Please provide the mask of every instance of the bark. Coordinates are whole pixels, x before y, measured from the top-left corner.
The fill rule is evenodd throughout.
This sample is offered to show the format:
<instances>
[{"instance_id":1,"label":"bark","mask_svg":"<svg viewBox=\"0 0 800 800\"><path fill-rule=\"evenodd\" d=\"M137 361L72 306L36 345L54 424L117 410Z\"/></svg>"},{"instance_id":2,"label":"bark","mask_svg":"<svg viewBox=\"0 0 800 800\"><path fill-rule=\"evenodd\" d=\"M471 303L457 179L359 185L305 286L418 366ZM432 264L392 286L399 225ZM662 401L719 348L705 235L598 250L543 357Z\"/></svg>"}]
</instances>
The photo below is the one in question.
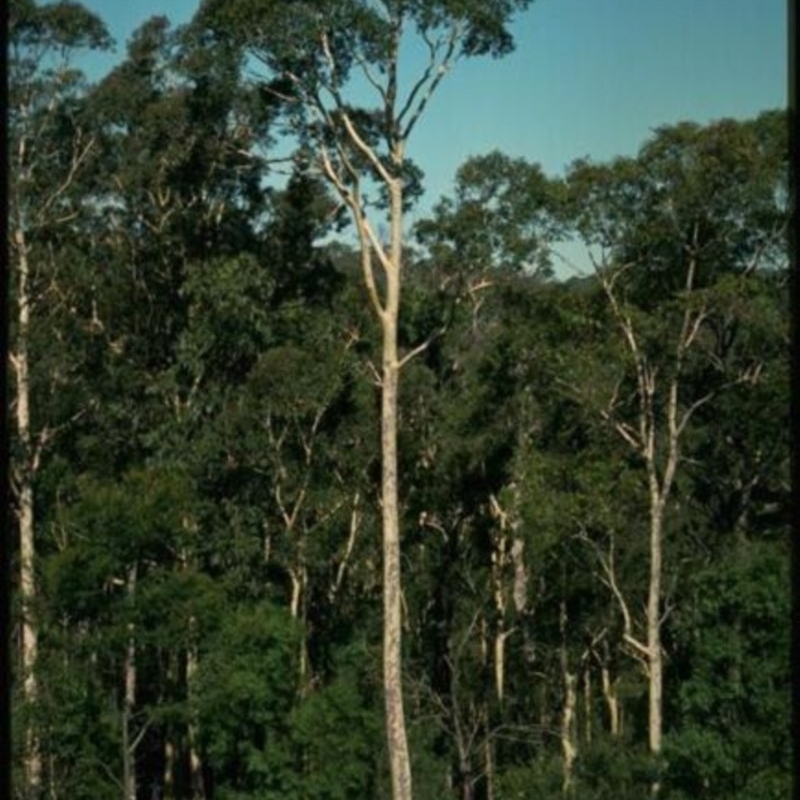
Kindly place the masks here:
<instances>
[{"instance_id":1,"label":"bark","mask_svg":"<svg viewBox=\"0 0 800 800\"><path fill-rule=\"evenodd\" d=\"M656 514L651 521L651 538L650 547L651 569L646 616L647 616L647 637L649 680L648 719L648 740L650 752L655 755L660 754L662 738L663 659L661 641L661 585L662 563L662 520L660 514Z\"/></svg>"},{"instance_id":2,"label":"bark","mask_svg":"<svg viewBox=\"0 0 800 800\"><path fill-rule=\"evenodd\" d=\"M128 624L128 637L124 662L124 692L122 718L123 793L124 800L137 800L137 780L135 764L135 751L141 737L133 736L132 728L136 702L137 683L135 627L133 623ZM129 571L127 585L128 597L132 604L135 593L137 574L137 568L134 564Z\"/></svg>"},{"instance_id":3,"label":"bark","mask_svg":"<svg viewBox=\"0 0 800 800\"><path fill-rule=\"evenodd\" d=\"M487 734L484 745L485 755L485 794L486 800L494 800L495 796L495 774L493 744L491 739ZM488 720L488 711L487 713L487 722Z\"/></svg>"},{"instance_id":4,"label":"bark","mask_svg":"<svg viewBox=\"0 0 800 800\"><path fill-rule=\"evenodd\" d=\"M397 423L399 370L397 333L400 293L400 273L402 253L402 183L396 178L390 186L391 204L391 252L386 275L386 305L382 319L383 335L381 426L382 464L383 581L384 610L383 633L384 684L387 735L392 782L393 800L412 800L412 788L410 762L406 732L402 686L402 607L398 489Z\"/></svg>"},{"instance_id":5,"label":"bark","mask_svg":"<svg viewBox=\"0 0 800 800\"><path fill-rule=\"evenodd\" d=\"M491 569L495 607L497 618L494 640L494 659L495 691L499 705L503 703L504 695L505 660L505 643L508 633L505 629L506 604L503 580L503 575L506 559L506 535L503 515L499 517L500 525L500 530L492 551L492 569Z\"/></svg>"},{"instance_id":6,"label":"bark","mask_svg":"<svg viewBox=\"0 0 800 800\"><path fill-rule=\"evenodd\" d=\"M577 703L577 675L574 671L570 670L566 639L567 615L565 602L562 601L560 612L561 643L560 654L564 694L562 712L560 736L563 756L563 775L562 790L564 795L568 795L572 792L574 763L577 757L576 724L575 720Z\"/></svg>"},{"instance_id":7,"label":"bark","mask_svg":"<svg viewBox=\"0 0 800 800\"><path fill-rule=\"evenodd\" d=\"M514 510L508 512L503 509L495 496L490 495L490 505L493 516L497 522L498 531L497 536L493 538L493 547L491 557L491 573L497 621L494 639L494 660L495 690L498 701L502 706L504 698L505 670L505 646L507 638L513 634L515 629L506 627L507 604L506 574L510 566L513 570L511 597L518 615L524 613L527 603L527 573L523 559L524 541L518 537L519 519L515 509L519 506L518 492L514 491ZM511 547L507 546L511 539Z\"/></svg>"},{"instance_id":8,"label":"bark","mask_svg":"<svg viewBox=\"0 0 800 800\"><path fill-rule=\"evenodd\" d=\"M604 700L608 711L609 723L609 732L612 738L617 738L621 733L621 715L618 695L616 689L616 682L610 678L610 670L608 665L601 665L601 682Z\"/></svg>"},{"instance_id":9,"label":"bark","mask_svg":"<svg viewBox=\"0 0 800 800\"><path fill-rule=\"evenodd\" d=\"M304 693L307 687L308 675L307 612L307 604L306 606L308 577L304 559L304 547L298 547L301 566L289 570L292 587L290 605L290 611L292 618L300 622L302 634L300 638L298 658L298 673L300 692Z\"/></svg>"},{"instance_id":10,"label":"bark","mask_svg":"<svg viewBox=\"0 0 800 800\"><path fill-rule=\"evenodd\" d=\"M164 766L162 775L163 793L164 800L171 800L175 797L177 764L176 730L174 725L169 724L165 726L163 748ZM175 686L184 679L181 655L166 654L166 670L167 686Z\"/></svg>"},{"instance_id":11,"label":"bark","mask_svg":"<svg viewBox=\"0 0 800 800\"><path fill-rule=\"evenodd\" d=\"M176 749L169 731L166 736L164 743L164 752L163 793L164 800L170 800L175 797L175 787L176 783L175 779L176 769Z\"/></svg>"},{"instance_id":12,"label":"bark","mask_svg":"<svg viewBox=\"0 0 800 800\"><path fill-rule=\"evenodd\" d=\"M21 445L23 462L17 473L18 518L20 545L21 644L23 696L26 704L32 709L35 705L39 695L36 671L38 652L38 631L34 616L36 596L35 570L34 511L34 494L33 481L36 469L30 417L30 370L28 346L30 333L31 300L30 295L30 268L26 239L22 228L18 228L15 235L15 243L18 256L18 326L15 353L11 360L16 374L16 390L15 395L17 432ZM26 786L32 797L38 794L42 776L42 760L37 732L33 724L29 724L25 733L25 753L24 760Z\"/></svg>"},{"instance_id":13,"label":"bark","mask_svg":"<svg viewBox=\"0 0 800 800\"><path fill-rule=\"evenodd\" d=\"M593 707L594 703L593 696L593 686L591 674L591 667L588 658L584 665L582 677L583 681L583 697L584 719L584 740L587 746L591 744L593 736Z\"/></svg>"},{"instance_id":14,"label":"bark","mask_svg":"<svg viewBox=\"0 0 800 800\"><path fill-rule=\"evenodd\" d=\"M204 800L205 794L203 775L203 766L197 743L198 739L198 725L195 712L191 710L187 728L187 733L191 800ZM186 671L187 677L187 693L192 694L194 677L197 671L198 657L196 645L192 644L187 651ZM191 619L191 627L195 628L195 620Z\"/></svg>"}]
</instances>

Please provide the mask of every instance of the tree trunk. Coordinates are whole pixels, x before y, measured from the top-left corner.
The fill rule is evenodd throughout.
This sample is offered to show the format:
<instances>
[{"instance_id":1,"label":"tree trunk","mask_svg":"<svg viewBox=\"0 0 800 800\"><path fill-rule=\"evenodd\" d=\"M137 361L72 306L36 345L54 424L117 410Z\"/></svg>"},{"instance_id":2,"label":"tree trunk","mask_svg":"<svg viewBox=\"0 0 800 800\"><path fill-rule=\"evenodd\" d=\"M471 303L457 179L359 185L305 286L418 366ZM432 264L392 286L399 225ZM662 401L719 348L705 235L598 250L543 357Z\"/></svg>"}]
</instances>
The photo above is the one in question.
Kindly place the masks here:
<instances>
[{"instance_id":1,"label":"tree trunk","mask_svg":"<svg viewBox=\"0 0 800 800\"><path fill-rule=\"evenodd\" d=\"M34 606L36 600L34 522L34 493L33 482L35 470L30 414L30 383L28 346L30 331L30 268L24 232L19 227L14 235L18 256L18 326L15 353L12 360L16 375L16 413L17 431L21 446L23 463L17 472L18 514L20 545L20 583L22 672L23 696L26 704L32 711L38 699L36 668L38 652L38 631L34 616ZM37 732L34 723L29 723L25 732L25 754L24 759L26 790L34 797L38 795L42 774L42 762Z\"/></svg>"},{"instance_id":2,"label":"tree trunk","mask_svg":"<svg viewBox=\"0 0 800 800\"><path fill-rule=\"evenodd\" d=\"M163 752L164 764L162 778L164 800L173 800L176 795L177 750L176 743L177 733L176 728L173 724L167 723L164 730ZM184 679L184 673L181 654L166 653L166 683L169 688L169 695L174 696L174 690Z\"/></svg>"},{"instance_id":3,"label":"tree trunk","mask_svg":"<svg viewBox=\"0 0 800 800\"><path fill-rule=\"evenodd\" d=\"M402 687L402 607L398 481L397 428L399 369L397 331L399 312L402 247L402 183L399 177L390 184L391 244L390 262L386 272L386 302L382 322L383 333L381 431L382 463L383 579L384 622L383 629L384 685L387 734L393 800L412 800L411 770L406 731ZM402 164L402 154L397 154L397 160Z\"/></svg>"},{"instance_id":4,"label":"tree trunk","mask_svg":"<svg viewBox=\"0 0 800 800\"><path fill-rule=\"evenodd\" d=\"M162 778L163 784L163 800L173 800L176 795L176 749L172 737L172 731L168 731L165 736L164 745L164 769Z\"/></svg>"},{"instance_id":5,"label":"tree trunk","mask_svg":"<svg viewBox=\"0 0 800 800\"><path fill-rule=\"evenodd\" d=\"M205 796L203 776L203 766L197 744L198 736L198 725L195 711L190 711L187 731L191 800L204 800ZM187 677L187 693L191 699L194 677L197 670L198 659L196 646L192 643L187 651L186 673ZM190 622L192 629L195 629L195 621L193 617Z\"/></svg>"},{"instance_id":6,"label":"tree trunk","mask_svg":"<svg viewBox=\"0 0 800 800\"><path fill-rule=\"evenodd\" d=\"M137 684L136 659L135 626L131 621L128 625L128 637L124 662L124 692L122 718L123 793L124 800L137 800L137 780L135 764L135 751L138 744L139 737L132 737L132 724L135 711ZM127 588L129 600L132 604L134 599L137 575L137 568L135 564L129 570Z\"/></svg>"},{"instance_id":7,"label":"tree trunk","mask_svg":"<svg viewBox=\"0 0 800 800\"><path fill-rule=\"evenodd\" d=\"M494 800L495 796L495 772L493 746L491 738L487 735L485 739L484 747L485 755L485 794L486 800ZM488 723L489 717L487 708L486 717L488 730Z\"/></svg>"},{"instance_id":8,"label":"tree trunk","mask_svg":"<svg viewBox=\"0 0 800 800\"><path fill-rule=\"evenodd\" d=\"M566 603L562 600L560 612L561 644L560 655L564 692L560 735L563 755L563 774L562 791L565 796L571 795L573 782L573 766L577 756L576 725L575 717L577 702L577 674L569 669L569 660L567 648L566 633L567 620Z\"/></svg>"},{"instance_id":9,"label":"tree trunk","mask_svg":"<svg viewBox=\"0 0 800 800\"><path fill-rule=\"evenodd\" d=\"M593 736L593 708L594 702L590 660L587 658L584 663L582 677L583 681L584 737L584 741L587 746L591 744Z\"/></svg>"},{"instance_id":10,"label":"tree trunk","mask_svg":"<svg viewBox=\"0 0 800 800\"><path fill-rule=\"evenodd\" d=\"M305 562L304 546L298 547L300 566L290 569L291 588L290 611L291 616L300 623L301 633L298 656L298 678L301 695L306 693L308 678L308 652L307 629L307 589L308 577Z\"/></svg>"},{"instance_id":11,"label":"tree trunk","mask_svg":"<svg viewBox=\"0 0 800 800\"><path fill-rule=\"evenodd\" d=\"M601 681L603 694L609 717L609 732L612 738L617 738L621 732L621 717L619 703L619 699L617 695L615 682L610 678L610 669L606 663L601 666Z\"/></svg>"},{"instance_id":12,"label":"tree trunk","mask_svg":"<svg viewBox=\"0 0 800 800\"><path fill-rule=\"evenodd\" d=\"M660 500L652 507L650 549L650 575L646 615L647 621L648 676L649 684L648 715L648 741L650 753L654 756L660 755L662 745L663 661L661 638L661 597L663 518L663 504ZM659 786L657 782L652 786L654 794L658 792Z\"/></svg>"}]
</instances>

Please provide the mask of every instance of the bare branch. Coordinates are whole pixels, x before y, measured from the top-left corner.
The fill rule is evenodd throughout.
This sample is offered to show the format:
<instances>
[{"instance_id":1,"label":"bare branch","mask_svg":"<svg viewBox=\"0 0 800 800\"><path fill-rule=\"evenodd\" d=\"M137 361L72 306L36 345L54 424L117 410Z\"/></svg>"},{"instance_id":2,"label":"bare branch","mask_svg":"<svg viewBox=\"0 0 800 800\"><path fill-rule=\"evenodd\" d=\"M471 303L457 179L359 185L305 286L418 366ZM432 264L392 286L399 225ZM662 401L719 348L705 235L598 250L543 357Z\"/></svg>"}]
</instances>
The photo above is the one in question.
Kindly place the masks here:
<instances>
[{"instance_id":1,"label":"bare branch","mask_svg":"<svg viewBox=\"0 0 800 800\"><path fill-rule=\"evenodd\" d=\"M357 490L354 495L350 521L348 540L345 547L345 551L338 565L335 579L329 590L329 602L334 602L343 582L346 570L349 563L352 552L354 548L361 521L361 514L359 509L360 497L360 492Z\"/></svg>"},{"instance_id":2,"label":"bare branch","mask_svg":"<svg viewBox=\"0 0 800 800\"><path fill-rule=\"evenodd\" d=\"M610 538L608 556L602 553L598 544L590 538L584 527L581 532L581 536L593 549L603 572L602 581L611 591L616 600L623 618L623 638L625 642L643 657L647 657L649 653L647 646L638 640L633 634L633 627L631 614L627 603L617 583L614 559L614 545L613 534Z\"/></svg>"},{"instance_id":3,"label":"bare branch","mask_svg":"<svg viewBox=\"0 0 800 800\"><path fill-rule=\"evenodd\" d=\"M360 67L366 79L376 90L379 94L385 108L389 103L387 91L375 77L365 58L359 56L355 60L356 64Z\"/></svg>"},{"instance_id":4,"label":"bare branch","mask_svg":"<svg viewBox=\"0 0 800 800\"><path fill-rule=\"evenodd\" d=\"M74 180L78 170L87 157L94 146L96 139L92 135L81 150L77 141L73 143L73 154L68 173L62 182L47 198L42 204L37 214L40 225L45 215L57 200L61 196L65 193Z\"/></svg>"},{"instance_id":5,"label":"bare branch","mask_svg":"<svg viewBox=\"0 0 800 800\"><path fill-rule=\"evenodd\" d=\"M435 63L436 54L439 48L440 44L433 45L428 41L431 60L422 77L412 89L402 110L398 116L398 124L402 123L403 116L411 110L411 115L401 135L402 140L407 139L424 111L430 99L449 70L456 52L456 46L463 32L463 27L459 24L454 24L451 29L445 54L439 64L434 77L430 80ZM415 96L423 87L428 82L428 88L413 111L412 110Z\"/></svg>"},{"instance_id":6,"label":"bare branch","mask_svg":"<svg viewBox=\"0 0 800 800\"><path fill-rule=\"evenodd\" d=\"M342 121L351 140L362 153L364 154L387 185L391 185L395 179L389 173L386 168L378 157L373 148L369 146L359 134L346 111L342 110L341 115Z\"/></svg>"}]
</instances>

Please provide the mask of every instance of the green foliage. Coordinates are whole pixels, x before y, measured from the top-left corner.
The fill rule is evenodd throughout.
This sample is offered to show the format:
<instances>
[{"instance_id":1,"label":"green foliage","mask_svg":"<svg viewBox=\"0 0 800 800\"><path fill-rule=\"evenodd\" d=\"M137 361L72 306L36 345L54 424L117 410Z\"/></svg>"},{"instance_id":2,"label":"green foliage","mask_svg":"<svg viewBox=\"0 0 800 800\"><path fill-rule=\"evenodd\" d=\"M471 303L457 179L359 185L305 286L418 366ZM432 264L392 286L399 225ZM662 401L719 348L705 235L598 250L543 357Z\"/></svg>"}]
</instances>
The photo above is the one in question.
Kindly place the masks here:
<instances>
[{"instance_id":1,"label":"green foliage","mask_svg":"<svg viewBox=\"0 0 800 800\"><path fill-rule=\"evenodd\" d=\"M671 627L676 646L675 676L680 682L670 697L674 729L665 745L665 757L669 765L668 782L676 797L756 797L763 789L768 797L777 797L787 790L791 760L788 733L790 727L789 698L791 680L789 667L790 603L787 588L789 581L789 561L786 546L770 543L741 545L722 563L696 574L690 584L691 598Z\"/></svg>"},{"instance_id":2,"label":"green foliage","mask_svg":"<svg viewBox=\"0 0 800 800\"><path fill-rule=\"evenodd\" d=\"M295 796L297 778L293 777L291 748L289 743L291 711L296 694L298 669L296 658L298 630L285 611L264 603L249 609L232 609L221 622L219 629L203 650L193 692L203 743L210 765L219 775L218 796L231 800L242 797L273 798Z\"/></svg>"},{"instance_id":3,"label":"green foliage","mask_svg":"<svg viewBox=\"0 0 800 800\"><path fill-rule=\"evenodd\" d=\"M141 792L170 777L164 796L196 797L198 773L208 799L384 797L388 784L380 672L379 392L373 382L380 335L365 306L358 254L344 241L344 218L303 150L283 187L270 166L286 123L296 124L288 94L344 88L365 63L387 79L400 17L409 35L455 36L453 56L501 55L511 47L509 20L528 2L204 2L194 23L178 31L156 17L135 32L124 61L94 87L68 65L74 48L108 46L102 23L77 5L11 2L11 140L27 146L11 177L13 219L28 226L33 304L29 339L35 474L40 693L15 714L15 771L20 771L27 722L40 733L48 782L64 797L118 797L127 647L135 645L134 759ZM660 128L633 159L576 164L564 181L550 180L537 166L496 153L468 160L456 174L456 191L416 227L425 257L407 247L400 339L402 354L423 346L404 366L400 402L406 691L416 796L422 800L486 792L490 771L496 798L563 797L564 665L576 674L574 798L644 797L657 771L646 751L646 680L622 634L622 616L604 568L613 552L616 581L635 615L646 592L646 487L641 460L602 417L616 391L615 420L636 419L636 375L598 279L548 282L548 242L572 231L607 247L619 299L659 380L674 375L675 338L685 311L704 316L681 366L680 410L715 392L690 418L667 528L664 646L667 658L663 797L744 800L787 796L790 771L788 700L789 594L785 529L790 502L788 422L785 113L770 111L753 120ZM394 117L342 103L372 146L408 132L412 107ZM421 189L421 170L406 159L401 169L409 200ZM93 142L57 203L48 199L75 166L70 155ZM268 72L249 84L242 68L253 55L262 56ZM505 696L497 698L498 641L503 641ZM687 252L697 256L696 282L686 292ZM619 703L620 731L609 731L612 698ZM334 141L307 127L304 144ZM318 45L327 33L335 67Z\"/></svg>"},{"instance_id":4,"label":"green foliage","mask_svg":"<svg viewBox=\"0 0 800 800\"><path fill-rule=\"evenodd\" d=\"M380 749L375 745L383 739L382 716L380 712L380 697L374 680L368 673L375 667L368 662L365 648L354 646L339 654L334 674L326 685L312 691L303 698L292 714L292 739L301 754L303 776L299 796L313 800L344 800L351 797L369 796L375 792L375 768Z\"/></svg>"},{"instance_id":5,"label":"green foliage","mask_svg":"<svg viewBox=\"0 0 800 800\"><path fill-rule=\"evenodd\" d=\"M485 156L471 158L457 170L455 199L443 198L434 209L434 219L420 221L415 228L416 237L428 251L433 262L446 268L450 276L461 274L470 275L499 270L522 270L540 277L552 275L548 243L558 235L556 213L558 190L556 185L545 177L538 165L530 165L523 159L511 159L496 151Z\"/></svg>"},{"instance_id":6,"label":"green foliage","mask_svg":"<svg viewBox=\"0 0 800 800\"><path fill-rule=\"evenodd\" d=\"M786 118L779 112L767 112L756 119L742 123L726 119L704 127L689 122L659 129L634 158L618 158L608 166L576 161L567 177L566 214L587 242L605 248L615 266L628 265L627 291L635 302L651 309L653 301L665 302L685 287L687 262L693 260L696 272L693 289L711 286L723 275L749 272L756 268L784 268L786 264Z\"/></svg>"}]
</instances>

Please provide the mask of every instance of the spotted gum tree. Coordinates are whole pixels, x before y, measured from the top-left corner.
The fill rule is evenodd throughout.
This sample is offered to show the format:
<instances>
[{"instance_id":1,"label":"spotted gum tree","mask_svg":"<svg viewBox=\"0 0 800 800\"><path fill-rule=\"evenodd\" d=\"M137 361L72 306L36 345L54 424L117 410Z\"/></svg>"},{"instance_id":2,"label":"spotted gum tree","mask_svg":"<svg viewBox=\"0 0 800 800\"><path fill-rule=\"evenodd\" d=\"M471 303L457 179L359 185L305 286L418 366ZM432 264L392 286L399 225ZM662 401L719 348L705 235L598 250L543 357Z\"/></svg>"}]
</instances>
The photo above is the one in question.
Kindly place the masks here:
<instances>
[{"instance_id":1,"label":"spotted gum tree","mask_svg":"<svg viewBox=\"0 0 800 800\"><path fill-rule=\"evenodd\" d=\"M252 0L205 0L193 22L213 37L239 49L243 65L259 67L257 81L265 97L280 101L288 128L299 145L295 158L306 168L323 175L349 213L357 236L363 281L382 332L382 357L378 374L382 397L381 412L383 567L383 671L387 734L393 798L411 800L412 788L401 683L401 545L398 498L397 409L400 370L426 343L401 354L398 340L404 241L404 213L420 190L421 173L407 155L407 143L441 81L459 59L485 55L500 57L512 51L513 39L508 26L513 14L528 7L532 0L325 0L314 2L280 0L266 4ZM412 41L426 54L420 72L409 80L401 69L401 58Z\"/></svg>"}]
</instances>

